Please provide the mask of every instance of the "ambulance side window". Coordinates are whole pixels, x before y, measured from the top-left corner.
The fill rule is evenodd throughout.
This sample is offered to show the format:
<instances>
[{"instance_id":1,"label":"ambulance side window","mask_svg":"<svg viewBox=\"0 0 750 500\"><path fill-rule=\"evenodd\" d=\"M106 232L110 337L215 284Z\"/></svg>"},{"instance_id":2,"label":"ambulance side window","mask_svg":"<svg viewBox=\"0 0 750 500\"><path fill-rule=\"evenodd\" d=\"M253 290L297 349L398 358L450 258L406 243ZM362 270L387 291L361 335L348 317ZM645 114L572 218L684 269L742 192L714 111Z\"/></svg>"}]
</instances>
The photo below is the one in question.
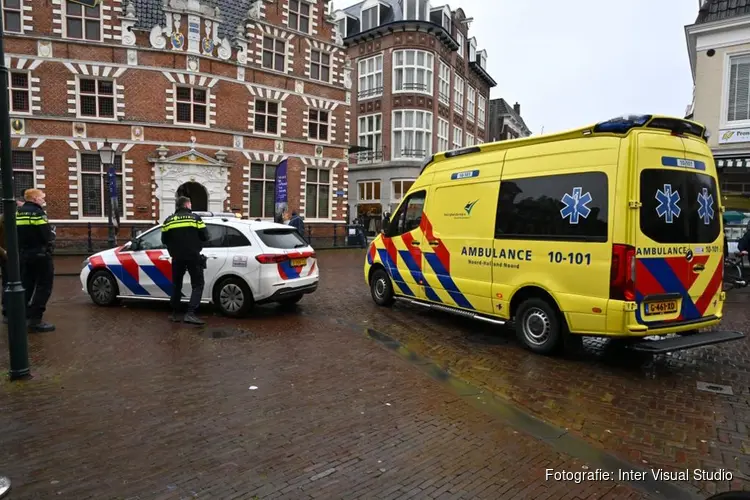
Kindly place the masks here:
<instances>
[{"instance_id":1,"label":"ambulance side window","mask_svg":"<svg viewBox=\"0 0 750 500\"><path fill-rule=\"evenodd\" d=\"M426 195L425 191L420 191L412 194L403 202L395 216L391 220L390 224L385 236L391 237L400 235L412 231L420 226Z\"/></svg>"}]
</instances>

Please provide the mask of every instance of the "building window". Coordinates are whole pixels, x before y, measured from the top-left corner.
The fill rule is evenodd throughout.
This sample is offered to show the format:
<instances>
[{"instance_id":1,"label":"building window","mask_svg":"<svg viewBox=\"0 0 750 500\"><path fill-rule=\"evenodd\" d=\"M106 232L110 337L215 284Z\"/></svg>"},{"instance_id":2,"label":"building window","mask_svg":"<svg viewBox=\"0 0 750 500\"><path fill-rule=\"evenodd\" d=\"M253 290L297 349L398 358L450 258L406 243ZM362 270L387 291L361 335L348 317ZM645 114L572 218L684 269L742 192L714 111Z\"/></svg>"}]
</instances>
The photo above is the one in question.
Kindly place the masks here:
<instances>
[{"instance_id":1,"label":"building window","mask_svg":"<svg viewBox=\"0 0 750 500\"><path fill-rule=\"evenodd\" d=\"M450 66L444 62L440 60L439 79L439 101L447 106L450 106L450 93L451 71Z\"/></svg>"},{"instance_id":2,"label":"building window","mask_svg":"<svg viewBox=\"0 0 750 500\"><path fill-rule=\"evenodd\" d=\"M382 54L365 59L359 61L358 66L358 97L361 99L370 98L382 95L383 91L383 55Z\"/></svg>"},{"instance_id":3,"label":"building window","mask_svg":"<svg viewBox=\"0 0 750 500\"><path fill-rule=\"evenodd\" d=\"M402 0L405 7L404 16L404 20L421 20L423 21L428 20L429 4L428 0Z\"/></svg>"},{"instance_id":4,"label":"building window","mask_svg":"<svg viewBox=\"0 0 750 500\"><path fill-rule=\"evenodd\" d=\"M330 61L330 54L316 50L311 50L311 61L310 65L311 73L311 78L319 81L328 82L330 81L330 70L331 66Z\"/></svg>"},{"instance_id":5,"label":"building window","mask_svg":"<svg viewBox=\"0 0 750 500\"><path fill-rule=\"evenodd\" d=\"M107 217L109 213L110 198L109 196L106 166L102 165L99 153L80 154L81 194L79 198L81 205L83 217ZM123 217L123 179L122 156L116 154L114 164L116 176L119 216Z\"/></svg>"},{"instance_id":6,"label":"building window","mask_svg":"<svg viewBox=\"0 0 750 500\"><path fill-rule=\"evenodd\" d=\"M382 161L382 114L372 115L359 117L358 122L358 145L362 148L367 148L367 150L363 151L358 154L358 163L369 163Z\"/></svg>"},{"instance_id":7,"label":"building window","mask_svg":"<svg viewBox=\"0 0 750 500\"><path fill-rule=\"evenodd\" d=\"M66 2L66 37L76 39L81 39L93 41L101 41L101 3L93 7L85 7L80 4L70 2Z\"/></svg>"},{"instance_id":8,"label":"building window","mask_svg":"<svg viewBox=\"0 0 750 500\"><path fill-rule=\"evenodd\" d=\"M106 118L115 118L115 97L114 92L115 84L114 80L79 78L79 114L83 117Z\"/></svg>"},{"instance_id":9,"label":"building window","mask_svg":"<svg viewBox=\"0 0 750 500\"><path fill-rule=\"evenodd\" d=\"M394 159L401 158L422 158L431 154L432 138L432 113L424 111L411 110L393 111L393 124L392 122L393 133L392 154Z\"/></svg>"},{"instance_id":10,"label":"building window","mask_svg":"<svg viewBox=\"0 0 750 500\"><path fill-rule=\"evenodd\" d=\"M29 72L20 72L12 71L10 74L10 100L11 112L16 113L28 113L31 111L30 84Z\"/></svg>"},{"instance_id":11,"label":"building window","mask_svg":"<svg viewBox=\"0 0 750 500\"><path fill-rule=\"evenodd\" d=\"M329 218L330 210L330 171L322 169L311 168L307 168L306 185L305 216L311 219L325 219Z\"/></svg>"},{"instance_id":12,"label":"building window","mask_svg":"<svg viewBox=\"0 0 750 500\"><path fill-rule=\"evenodd\" d=\"M268 165L260 163L251 163L250 174L250 188L249 192L250 200L250 205L249 216L253 218L273 218L275 214L275 185L276 165Z\"/></svg>"},{"instance_id":13,"label":"building window","mask_svg":"<svg viewBox=\"0 0 750 500\"><path fill-rule=\"evenodd\" d=\"M433 79L434 57L432 53L418 50L400 50L394 52L394 91L414 91L424 93L431 94L433 90Z\"/></svg>"},{"instance_id":14,"label":"building window","mask_svg":"<svg viewBox=\"0 0 750 500\"><path fill-rule=\"evenodd\" d=\"M486 98L480 94L478 97L478 102L477 109L478 107L477 118L477 123L479 127L484 128L486 120Z\"/></svg>"},{"instance_id":15,"label":"building window","mask_svg":"<svg viewBox=\"0 0 750 500\"><path fill-rule=\"evenodd\" d=\"M728 99L727 122L750 120L750 56L731 58L729 81L729 94Z\"/></svg>"},{"instance_id":16,"label":"building window","mask_svg":"<svg viewBox=\"0 0 750 500\"><path fill-rule=\"evenodd\" d=\"M459 31L457 31L457 41L459 46L458 50L458 54L461 58L465 58L465 38L463 34Z\"/></svg>"},{"instance_id":17,"label":"building window","mask_svg":"<svg viewBox=\"0 0 750 500\"><path fill-rule=\"evenodd\" d=\"M346 31L348 19L347 17L343 17L343 18L337 20L336 23L337 30L343 41L347 36L347 29Z\"/></svg>"},{"instance_id":18,"label":"building window","mask_svg":"<svg viewBox=\"0 0 750 500\"><path fill-rule=\"evenodd\" d=\"M464 110L464 79L457 75L455 76L454 101L455 111L460 114L463 114Z\"/></svg>"},{"instance_id":19,"label":"building window","mask_svg":"<svg viewBox=\"0 0 750 500\"><path fill-rule=\"evenodd\" d=\"M285 72L286 52L286 42L269 36L263 36L262 65L265 68Z\"/></svg>"},{"instance_id":20,"label":"building window","mask_svg":"<svg viewBox=\"0 0 750 500\"><path fill-rule=\"evenodd\" d=\"M309 111L308 134L309 139L320 141L329 141L329 119L330 115L329 111L312 109Z\"/></svg>"},{"instance_id":21,"label":"building window","mask_svg":"<svg viewBox=\"0 0 750 500\"><path fill-rule=\"evenodd\" d=\"M400 179L392 181L392 202L399 202L404 198L416 180L413 179Z\"/></svg>"},{"instance_id":22,"label":"building window","mask_svg":"<svg viewBox=\"0 0 750 500\"><path fill-rule=\"evenodd\" d=\"M476 93L476 89L468 85L467 92L467 117L472 123L475 119L475 111Z\"/></svg>"},{"instance_id":23,"label":"building window","mask_svg":"<svg viewBox=\"0 0 750 500\"><path fill-rule=\"evenodd\" d=\"M14 197L22 197L25 190L33 188L35 184L34 179L34 153L31 151L11 151L11 161L13 176ZM3 213L3 207L0 205L0 213Z\"/></svg>"},{"instance_id":24,"label":"building window","mask_svg":"<svg viewBox=\"0 0 750 500\"><path fill-rule=\"evenodd\" d=\"M438 132L437 130L438 143L437 147L439 152L447 151L450 149L449 140L449 135L450 125L448 121L440 118L438 120Z\"/></svg>"},{"instance_id":25,"label":"building window","mask_svg":"<svg viewBox=\"0 0 750 500\"><path fill-rule=\"evenodd\" d=\"M4 27L5 32L23 33L22 10L22 5L21 0L2 0Z\"/></svg>"},{"instance_id":26,"label":"building window","mask_svg":"<svg viewBox=\"0 0 750 500\"><path fill-rule=\"evenodd\" d=\"M278 102L262 100L255 100L254 128L254 132L274 135L278 135L279 131L279 110L280 106Z\"/></svg>"},{"instance_id":27,"label":"building window","mask_svg":"<svg viewBox=\"0 0 750 500\"><path fill-rule=\"evenodd\" d=\"M381 198L381 185L380 181L363 181L358 183L359 197L359 202L379 202Z\"/></svg>"},{"instance_id":28,"label":"building window","mask_svg":"<svg viewBox=\"0 0 750 500\"><path fill-rule=\"evenodd\" d=\"M466 135L466 146L469 147L475 145L474 135L471 134L467 132Z\"/></svg>"},{"instance_id":29,"label":"building window","mask_svg":"<svg viewBox=\"0 0 750 500\"><path fill-rule=\"evenodd\" d=\"M469 62L476 62L476 40L477 39L473 38L470 40L469 47Z\"/></svg>"},{"instance_id":30,"label":"building window","mask_svg":"<svg viewBox=\"0 0 750 500\"><path fill-rule=\"evenodd\" d=\"M442 13L442 25L445 30L450 34L451 32L451 18L450 13L443 10Z\"/></svg>"},{"instance_id":31,"label":"building window","mask_svg":"<svg viewBox=\"0 0 750 500\"><path fill-rule=\"evenodd\" d=\"M305 33L309 33L310 17L310 4L304 1L296 0L289 0L289 17L288 24L289 28Z\"/></svg>"},{"instance_id":32,"label":"building window","mask_svg":"<svg viewBox=\"0 0 750 500\"><path fill-rule=\"evenodd\" d=\"M208 98L206 89L178 86L176 89L176 123L183 123L199 125L207 125L207 108Z\"/></svg>"},{"instance_id":33,"label":"building window","mask_svg":"<svg viewBox=\"0 0 750 500\"><path fill-rule=\"evenodd\" d=\"M379 4L369 8L362 10L362 32L367 31L374 28L378 26L379 16Z\"/></svg>"},{"instance_id":34,"label":"building window","mask_svg":"<svg viewBox=\"0 0 750 500\"><path fill-rule=\"evenodd\" d=\"M457 126L454 126L453 137L453 149L458 149L462 147L462 145L463 133L461 128Z\"/></svg>"}]
</instances>

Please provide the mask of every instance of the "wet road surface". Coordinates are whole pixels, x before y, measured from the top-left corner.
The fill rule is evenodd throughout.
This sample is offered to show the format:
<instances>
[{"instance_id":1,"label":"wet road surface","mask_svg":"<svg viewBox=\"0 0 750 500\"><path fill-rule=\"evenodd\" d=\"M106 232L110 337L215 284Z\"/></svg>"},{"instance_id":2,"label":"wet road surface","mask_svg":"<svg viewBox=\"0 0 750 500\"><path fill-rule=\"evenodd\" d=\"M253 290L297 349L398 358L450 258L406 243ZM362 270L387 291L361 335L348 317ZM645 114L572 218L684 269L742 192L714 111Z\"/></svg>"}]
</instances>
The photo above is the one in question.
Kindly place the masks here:
<instances>
[{"instance_id":1,"label":"wet road surface","mask_svg":"<svg viewBox=\"0 0 750 500\"><path fill-rule=\"evenodd\" d=\"M266 305L241 322L212 316L204 329L168 324L165 306L146 304L106 309L93 306L72 277L58 277L48 317L59 325L55 333L31 336L33 381L20 383L0 382L0 474L9 475L15 485L11 498L638 498L668 494L614 481L546 482L544 470L593 471L607 460L594 452L610 452L626 467L733 471L735 488L746 486L750 441L747 430L750 351L746 340L674 355L644 358L591 343L580 357L545 358L523 351L509 331L405 306L384 309L374 306L362 278L363 251L321 252L322 287L290 312ZM531 426L508 417L514 407L568 433L569 440L539 439ZM744 329L749 295L732 296L727 326ZM729 481L694 481L677 485L689 493L693 487L707 493L730 488ZM697 390L698 381L731 386L732 396ZM440 380L444 368L458 380ZM7 355L2 354L0 370L7 371ZM6 339L1 338L0 352L7 352Z\"/></svg>"}]
</instances>

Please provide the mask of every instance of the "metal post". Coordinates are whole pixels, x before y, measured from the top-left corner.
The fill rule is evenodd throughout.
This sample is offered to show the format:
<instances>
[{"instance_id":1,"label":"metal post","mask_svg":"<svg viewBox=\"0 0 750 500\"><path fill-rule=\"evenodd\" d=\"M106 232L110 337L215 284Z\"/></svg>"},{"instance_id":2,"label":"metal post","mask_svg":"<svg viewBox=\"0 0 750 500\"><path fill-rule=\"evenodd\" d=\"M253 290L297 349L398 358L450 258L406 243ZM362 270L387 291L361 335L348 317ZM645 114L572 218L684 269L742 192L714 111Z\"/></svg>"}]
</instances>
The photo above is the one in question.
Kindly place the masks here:
<instances>
[{"instance_id":1,"label":"metal post","mask_svg":"<svg viewBox=\"0 0 750 500\"><path fill-rule=\"evenodd\" d=\"M108 248L114 248L116 245L115 230L114 226L113 213L113 209L111 199L108 203L109 207L108 212Z\"/></svg>"},{"instance_id":2,"label":"metal post","mask_svg":"<svg viewBox=\"0 0 750 500\"><path fill-rule=\"evenodd\" d=\"M6 267L8 274L6 293L6 306L8 313L8 331L10 358L10 380L26 379L30 377L25 292L21 282L19 251L16 218L16 201L14 196L12 162L11 132L10 127L8 85L8 69L5 64L3 24L2 13L0 8L0 165L2 184L3 205L5 220L6 249L8 256Z\"/></svg>"}]
</instances>

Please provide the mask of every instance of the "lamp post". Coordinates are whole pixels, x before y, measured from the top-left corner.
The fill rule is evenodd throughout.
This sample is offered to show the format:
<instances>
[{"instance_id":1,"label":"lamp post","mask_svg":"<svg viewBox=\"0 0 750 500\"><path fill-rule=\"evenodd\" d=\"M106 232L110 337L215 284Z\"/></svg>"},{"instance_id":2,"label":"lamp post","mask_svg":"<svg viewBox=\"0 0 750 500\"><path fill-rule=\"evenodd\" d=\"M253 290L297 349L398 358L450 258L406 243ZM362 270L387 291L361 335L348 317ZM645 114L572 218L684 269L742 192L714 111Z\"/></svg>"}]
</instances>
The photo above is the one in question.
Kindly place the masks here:
<instances>
[{"instance_id":1,"label":"lamp post","mask_svg":"<svg viewBox=\"0 0 750 500\"><path fill-rule=\"evenodd\" d=\"M113 202L113 191L116 195L116 175L114 171L114 164L115 152L107 141L99 150L100 159L106 173L108 202L108 242L109 248L115 247L116 243L115 236L114 215L114 211L119 209Z\"/></svg>"}]
</instances>

